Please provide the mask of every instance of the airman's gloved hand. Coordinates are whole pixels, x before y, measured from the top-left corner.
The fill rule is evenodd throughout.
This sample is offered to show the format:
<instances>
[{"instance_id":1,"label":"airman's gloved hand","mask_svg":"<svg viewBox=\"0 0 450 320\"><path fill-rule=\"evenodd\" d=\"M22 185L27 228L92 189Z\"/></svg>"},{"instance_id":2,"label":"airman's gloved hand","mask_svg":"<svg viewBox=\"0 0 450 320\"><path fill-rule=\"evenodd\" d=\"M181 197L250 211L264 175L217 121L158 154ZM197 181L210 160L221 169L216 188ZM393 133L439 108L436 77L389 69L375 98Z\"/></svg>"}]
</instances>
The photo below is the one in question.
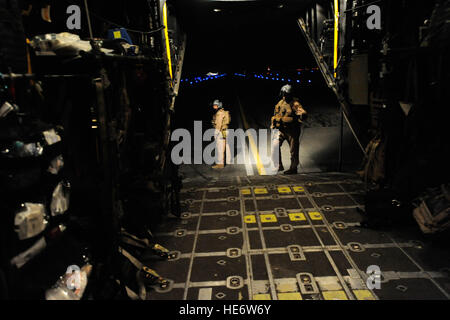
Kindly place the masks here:
<instances>
[{"instance_id":1,"label":"airman's gloved hand","mask_svg":"<svg viewBox=\"0 0 450 320\"><path fill-rule=\"evenodd\" d=\"M271 123L272 123L271 127L272 129L279 128L280 128L281 122L281 117L280 115L276 115L271 118Z\"/></svg>"}]
</instances>

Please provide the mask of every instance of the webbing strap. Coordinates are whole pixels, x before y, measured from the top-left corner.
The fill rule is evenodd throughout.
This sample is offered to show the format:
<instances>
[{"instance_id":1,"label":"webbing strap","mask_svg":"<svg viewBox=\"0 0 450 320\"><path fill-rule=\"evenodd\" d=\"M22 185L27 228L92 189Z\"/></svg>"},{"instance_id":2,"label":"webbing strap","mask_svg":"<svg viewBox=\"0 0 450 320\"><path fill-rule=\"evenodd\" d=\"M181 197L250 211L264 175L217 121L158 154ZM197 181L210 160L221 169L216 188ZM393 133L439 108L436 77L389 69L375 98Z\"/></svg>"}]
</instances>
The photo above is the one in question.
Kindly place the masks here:
<instances>
[{"instance_id":1,"label":"webbing strap","mask_svg":"<svg viewBox=\"0 0 450 320\"><path fill-rule=\"evenodd\" d=\"M134 257L128 252L124 249L120 247L118 248L119 252L123 255L134 265L140 270L142 269L144 265L137 259Z\"/></svg>"},{"instance_id":2,"label":"webbing strap","mask_svg":"<svg viewBox=\"0 0 450 320\"><path fill-rule=\"evenodd\" d=\"M124 286L128 297L133 300L139 300L140 298L136 293L127 286L126 285ZM115 281L120 285L121 285L121 282L118 280Z\"/></svg>"},{"instance_id":3,"label":"webbing strap","mask_svg":"<svg viewBox=\"0 0 450 320\"><path fill-rule=\"evenodd\" d=\"M133 239L136 241L143 242L146 246L150 247L150 243L148 239L144 238L140 238L130 233L129 233L123 229L121 230L121 234Z\"/></svg>"}]
</instances>

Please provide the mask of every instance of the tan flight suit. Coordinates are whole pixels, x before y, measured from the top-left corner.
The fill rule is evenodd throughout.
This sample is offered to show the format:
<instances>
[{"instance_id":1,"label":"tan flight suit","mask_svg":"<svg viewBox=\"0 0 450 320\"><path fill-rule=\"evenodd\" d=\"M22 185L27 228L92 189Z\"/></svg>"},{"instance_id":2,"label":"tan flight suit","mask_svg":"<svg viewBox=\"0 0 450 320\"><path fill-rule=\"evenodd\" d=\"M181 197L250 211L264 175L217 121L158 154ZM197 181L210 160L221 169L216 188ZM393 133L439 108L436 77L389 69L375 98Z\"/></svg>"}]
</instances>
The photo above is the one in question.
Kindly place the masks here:
<instances>
[{"instance_id":1,"label":"tan flight suit","mask_svg":"<svg viewBox=\"0 0 450 320\"><path fill-rule=\"evenodd\" d=\"M228 124L224 121L226 116L226 112L221 108L213 115L212 124L215 130L215 137L217 145L216 152L217 150L217 164L224 164L224 156L226 150L226 164L231 163L231 157L230 146L226 142L226 131L228 128Z\"/></svg>"},{"instance_id":2,"label":"tan flight suit","mask_svg":"<svg viewBox=\"0 0 450 320\"><path fill-rule=\"evenodd\" d=\"M272 143L272 160L275 167L281 169L283 168L281 158L281 147L284 141L288 141L290 147L291 163L290 169L297 169L299 162L299 138L301 129L302 117L306 112L298 101L299 108L293 110L292 105L295 101L288 103L282 98L275 107L274 111L274 115L271 120L271 128L280 130L279 131L278 135L273 138Z\"/></svg>"}]
</instances>

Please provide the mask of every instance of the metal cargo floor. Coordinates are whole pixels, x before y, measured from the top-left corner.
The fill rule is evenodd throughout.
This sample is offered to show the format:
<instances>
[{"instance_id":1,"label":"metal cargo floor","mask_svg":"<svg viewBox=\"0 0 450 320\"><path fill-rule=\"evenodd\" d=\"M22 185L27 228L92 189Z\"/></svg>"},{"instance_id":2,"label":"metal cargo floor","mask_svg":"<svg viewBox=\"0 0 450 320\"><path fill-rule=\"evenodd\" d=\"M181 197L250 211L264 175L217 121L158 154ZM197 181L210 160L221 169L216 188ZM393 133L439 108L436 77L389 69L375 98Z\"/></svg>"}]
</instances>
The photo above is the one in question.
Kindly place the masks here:
<instances>
[{"instance_id":1,"label":"metal cargo floor","mask_svg":"<svg viewBox=\"0 0 450 320\"><path fill-rule=\"evenodd\" d=\"M155 235L158 242L170 250L177 251L177 257L172 261L153 260L147 261L148 265L157 270L160 275L171 280L171 285L164 291L150 291L147 299L178 299L269 300L331 299L450 299L450 250L436 248L427 241L414 226L393 232L379 231L358 227L362 218L356 209L363 201L364 186L356 176L348 174L301 174L294 176L257 176L222 178L205 183L193 181L185 185L181 195L184 212L181 218L169 217L160 225ZM370 290L367 286L367 268L374 265L381 269L381 288Z\"/></svg>"}]
</instances>

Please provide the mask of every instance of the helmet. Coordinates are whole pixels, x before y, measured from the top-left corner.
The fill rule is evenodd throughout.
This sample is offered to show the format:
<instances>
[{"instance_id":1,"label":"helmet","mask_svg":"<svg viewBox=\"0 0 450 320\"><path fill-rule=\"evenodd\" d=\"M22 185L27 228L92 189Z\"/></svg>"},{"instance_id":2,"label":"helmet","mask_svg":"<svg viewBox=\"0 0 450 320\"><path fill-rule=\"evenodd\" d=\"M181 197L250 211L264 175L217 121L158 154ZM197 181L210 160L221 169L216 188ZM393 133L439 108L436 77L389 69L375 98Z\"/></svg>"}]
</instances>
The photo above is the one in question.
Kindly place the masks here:
<instances>
[{"instance_id":1,"label":"helmet","mask_svg":"<svg viewBox=\"0 0 450 320\"><path fill-rule=\"evenodd\" d=\"M290 95L292 90L292 86L288 84L287 84L283 86L280 91L280 95L283 96Z\"/></svg>"},{"instance_id":2,"label":"helmet","mask_svg":"<svg viewBox=\"0 0 450 320\"><path fill-rule=\"evenodd\" d=\"M224 107L223 106L222 102L220 100L216 99L212 104L213 106L216 105L220 108Z\"/></svg>"}]
</instances>

